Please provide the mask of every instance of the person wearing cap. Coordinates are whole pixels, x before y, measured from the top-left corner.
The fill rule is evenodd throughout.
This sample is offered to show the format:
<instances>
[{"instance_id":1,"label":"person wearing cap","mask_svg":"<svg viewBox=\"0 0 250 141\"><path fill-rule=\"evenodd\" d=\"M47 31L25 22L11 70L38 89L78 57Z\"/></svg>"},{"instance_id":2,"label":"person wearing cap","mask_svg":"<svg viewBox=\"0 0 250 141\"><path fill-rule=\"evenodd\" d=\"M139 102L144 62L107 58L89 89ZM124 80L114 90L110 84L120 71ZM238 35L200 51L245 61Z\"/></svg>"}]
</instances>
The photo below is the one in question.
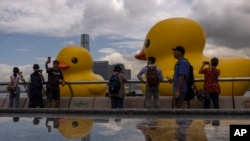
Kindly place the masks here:
<instances>
[{"instance_id":1,"label":"person wearing cap","mask_svg":"<svg viewBox=\"0 0 250 141\"><path fill-rule=\"evenodd\" d=\"M127 80L124 73L123 74L123 70L121 64L116 64L112 73L111 76L113 75L117 75L119 79L120 83L120 88L118 92L119 93L109 93L109 97L111 98L111 107L114 108L123 108L124 99L125 93L125 84L127 81Z\"/></svg>"},{"instance_id":2,"label":"person wearing cap","mask_svg":"<svg viewBox=\"0 0 250 141\"><path fill-rule=\"evenodd\" d=\"M29 101L28 108L35 108L40 107L38 108L43 108L44 106L42 95L43 84L44 82L44 78L42 74L41 70L39 70L39 66L38 64L34 64L33 67L34 72L30 75L29 93Z\"/></svg>"},{"instance_id":3,"label":"person wearing cap","mask_svg":"<svg viewBox=\"0 0 250 141\"><path fill-rule=\"evenodd\" d=\"M174 102L174 108L187 108L188 106L188 101L185 101L185 97L187 93L187 83L185 80L185 78L188 78L189 73L189 69L190 67L188 61L184 58L185 52L185 48L181 46L177 46L177 47L172 49L173 51L174 58L178 59L177 60L177 64L176 62L174 69L173 82L173 88L174 96L173 94Z\"/></svg>"}]
</instances>

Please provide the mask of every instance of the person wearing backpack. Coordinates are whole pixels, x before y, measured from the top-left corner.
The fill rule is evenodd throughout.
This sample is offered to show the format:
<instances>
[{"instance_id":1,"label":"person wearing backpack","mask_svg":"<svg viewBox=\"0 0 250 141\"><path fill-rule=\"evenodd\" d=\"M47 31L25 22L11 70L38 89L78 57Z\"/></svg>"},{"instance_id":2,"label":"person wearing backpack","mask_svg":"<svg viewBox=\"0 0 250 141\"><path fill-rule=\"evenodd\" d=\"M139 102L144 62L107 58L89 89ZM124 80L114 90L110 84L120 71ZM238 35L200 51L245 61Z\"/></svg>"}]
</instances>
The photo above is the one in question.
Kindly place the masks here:
<instances>
[{"instance_id":1,"label":"person wearing backpack","mask_svg":"<svg viewBox=\"0 0 250 141\"><path fill-rule=\"evenodd\" d=\"M34 72L30 75L29 92L29 101L28 108L35 108L40 107L38 108L43 108L44 106L42 95L43 84L44 82L44 78L42 74L39 69L39 65L38 64L34 64L33 67Z\"/></svg>"},{"instance_id":2,"label":"person wearing backpack","mask_svg":"<svg viewBox=\"0 0 250 141\"><path fill-rule=\"evenodd\" d=\"M174 58L178 59L177 60L177 64L176 62L174 69L173 84L173 91L174 93L173 98L174 108L187 108L188 106L188 102L185 98L187 94L188 89L187 86L187 81L184 79L188 79L189 77L190 66L188 61L184 57L185 52L185 48L181 46L177 46L177 47L172 49L173 51Z\"/></svg>"},{"instance_id":3,"label":"person wearing backpack","mask_svg":"<svg viewBox=\"0 0 250 141\"><path fill-rule=\"evenodd\" d=\"M210 99L212 100L214 107L214 109L219 109L219 100L220 86L218 82L218 78L220 74L220 70L216 68L219 62L218 58L214 58L216 57L212 58L210 62L203 61L202 64L202 65L199 71L199 74L204 74L204 85L203 89L209 96L208 98L204 98L204 107L205 109L209 109L210 107ZM207 65L209 66L207 68L203 68Z\"/></svg>"},{"instance_id":4,"label":"person wearing backpack","mask_svg":"<svg viewBox=\"0 0 250 141\"><path fill-rule=\"evenodd\" d=\"M111 108L123 108L124 99L125 93L125 84L123 84L127 82L127 80L122 70L122 68L120 64L116 64L118 65L115 65L114 70L111 75L110 79L109 80L108 87L109 85L109 96L111 99Z\"/></svg>"},{"instance_id":5,"label":"person wearing backpack","mask_svg":"<svg viewBox=\"0 0 250 141\"><path fill-rule=\"evenodd\" d=\"M155 57L148 57L147 60L147 66L145 66L141 69L137 75L137 77L141 82L146 84L145 97L145 108L151 108L151 99L153 95L154 103L154 108L159 108L159 87L160 81L163 81L163 77L161 69L155 65L155 61L156 61ZM146 77L146 80L143 79L143 75L147 76Z\"/></svg>"}]
</instances>

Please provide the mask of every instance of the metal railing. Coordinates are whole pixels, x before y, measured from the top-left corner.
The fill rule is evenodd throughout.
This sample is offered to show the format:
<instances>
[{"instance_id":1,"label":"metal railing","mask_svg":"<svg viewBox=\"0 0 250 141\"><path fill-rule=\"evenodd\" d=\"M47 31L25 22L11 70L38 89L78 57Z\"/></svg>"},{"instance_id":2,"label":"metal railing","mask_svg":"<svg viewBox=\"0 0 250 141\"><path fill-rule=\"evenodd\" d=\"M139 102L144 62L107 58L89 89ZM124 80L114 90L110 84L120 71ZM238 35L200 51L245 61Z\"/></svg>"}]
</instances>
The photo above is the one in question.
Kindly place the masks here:
<instances>
[{"instance_id":1,"label":"metal railing","mask_svg":"<svg viewBox=\"0 0 250 141\"><path fill-rule=\"evenodd\" d=\"M233 77L229 78L219 78L218 81L221 82L231 82L232 84L232 88L231 86L232 92L232 96L231 94L232 100L233 108L235 108L234 89L234 84L235 82L239 82L250 81L250 77ZM98 81L68 81L65 83L69 88L71 95L71 97L74 97L74 93L71 85L86 84L107 84L108 82L108 80L100 80ZM141 81L137 80L128 80L127 84L128 83L141 83ZM173 81L170 79L165 79L160 83L170 83ZM195 78L195 82L203 82L204 80L204 78ZM8 82L0 82L0 86L6 86L10 83ZM7 93L9 92L6 90L2 90L1 92L0 90L0 94ZM22 85L27 85L27 83L18 83ZM21 91L22 93L26 93L26 91ZM46 83L45 81L44 86Z\"/></svg>"},{"instance_id":2,"label":"metal railing","mask_svg":"<svg viewBox=\"0 0 250 141\"><path fill-rule=\"evenodd\" d=\"M84 84L107 84L108 82L108 80L97 80L99 81L94 80L92 81L66 81L65 85L66 84L69 88L71 93L71 96L74 96L74 93L72 89L71 85ZM233 93L234 82L245 81L250 81L250 77L233 77L231 78L219 78L218 81L221 82L232 82L232 91ZM141 81L137 80L129 80L125 83L141 83ZM170 79L165 79L160 83L170 83L173 81ZM204 78L195 78L195 82L203 82L204 80ZM8 82L0 82L0 86L6 86L10 83ZM1 90L3 91L0 91L0 95L2 93L6 93L9 91L5 90ZM27 83L23 83L21 82L18 84L23 85L27 85ZM45 81L44 86L46 83ZM25 92L24 90L23 92Z\"/></svg>"}]
</instances>

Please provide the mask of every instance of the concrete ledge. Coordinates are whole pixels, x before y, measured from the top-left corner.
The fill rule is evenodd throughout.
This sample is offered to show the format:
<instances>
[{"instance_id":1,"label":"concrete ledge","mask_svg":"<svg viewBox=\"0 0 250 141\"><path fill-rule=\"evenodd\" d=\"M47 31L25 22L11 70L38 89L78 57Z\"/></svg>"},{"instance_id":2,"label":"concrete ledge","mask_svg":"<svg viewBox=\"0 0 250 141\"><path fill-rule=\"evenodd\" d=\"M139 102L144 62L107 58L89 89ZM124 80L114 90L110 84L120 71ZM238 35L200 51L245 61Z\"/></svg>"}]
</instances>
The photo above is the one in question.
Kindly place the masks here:
<instances>
[{"instance_id":1,"label":"concrete ledge","mask_svg":"<svg viewBox=\"0 0 250 141\"><path fill-rule=\"evenodd\" d=\"M194 99L190 100L190 108L193 109L203 109L204 105L203 107L203 102L197 100L197 99Z\"/></svg>"},{"instance_id":2,"label":"concrete ledge","mask_svg":"<svg viewBox=\"0 0 250 141\"><path fill-rule=\"evenodd\" d=\"M219 97L219 103L220 109L233 109L233 101L231 96L222 96L224 97ZM213 104L211 100L211 102L210 107L213 108Z\"/></svg>"},{"instance_id":3,"label":"concrete ledge","mask_svg":"<svg viewBox=\"0 0 250 141\"><path fill-rule=\"evenodd\" d=\"M94 103L93 103L95 98L93 97L73 97L71 100L69 107L70 108L92 108Z\"/></svg>"},{"instance_id":4,"label":"concrete ledge","mask_svg":"<svg viewBox=\"0 0 250 141\"><path fill-rule=\"evenodd\" d=\"M25 108L23 107L27 104L25 103L28 103L28 99L23 97L21 97L19 101L19 108ZM3 104L2 108L8 108L9 102L9 98L6 98L5 102ZM15 106L15 100L13 103L13 109Z\"/></svg>"},{"instance_id":5,"label":"concrete ledge","mask_svg":"<svg viewBox=\"0 0 250 141\"><path fill-rule=\"evenodd\" d=\"M168 96L170 97L165 97L167 96L163 97L160 97L159 100L160 104L160 108L167 108L172 109L172 105L173 101L172 103L172 97Z\"/></svg>"},{"instance_id":6,"label":"concrete ledge","mask_svg":"<svg viewBox=\"0 0 250 141\"><path fill-rule=\"evenodd\" d=\"M4 108L3 107L6 102L6 99L8 98L0 98L0 105L1 107L0 108Z\"/></svg>"},{"instance_id":7,"label":"concrete ledge","mask_svg":"<svg viewBox=\"0 0 250 141\"><path fill-rule=\"evenodd\" d=\"M109 97L61 97L60 106L60 108L111 108L111 101ZM222 96L224 97L220 97L220 109L233 109L235 104L235 109L250 109L250 97L239 96L235 96L234 99L234 104L231 96ZM140 109L144 108L144 101L145 97L136 97L130 96L132 97L125 97L124 102L124 108L140 108ZM167 109L172 109L172 97L168 96L161 96L159 100L160 100L160 108ZM203 102L198 101L197 99L194 99L190 101L191 110L192 109L203 109ZM1 99L0 97L0 108L8 108L9 100L10 99L6 97L2 97ZM20 101L20 107L18 108L26 108L28 107L29 99L21 96ZM46 106L46 97L44 97L44 106ZM212 110L213 106L213 105L212 101L211 102L210 107ZM152 101L152 106L153 104L153 99Z\"/></svg>"},{"instance_id":8,"label":"concrete ledge","mask_svg":"<svg viewBox=\"0 0 250 141\"><path fill-rule=\"evenodd\" d=\"M111 108L111 99L108 97L96 97L94 98L93 107L91 108Z\"/></svg>"},{"instance_id":9,"label":"concrete ledge","mask_svg":"<svg viewBox=\"0 0 250 141\"><path fill-rule=\"evenodd\" d=\"M235 108L238 109L250 109L250 97L235 96L234 98L235 100Z\"/></svg>"},{"instance_id":10,"label":"concrete ledge","mask_svg":"<svg viewBox=\"0 0 250 141\"><path fill-rule=\"evenodd\" d=\"M124 108L144 108L144 97L125 97L124 100Z\"/></svg>"},{"instance_id":11,"label":"concrete ledge","mask_svg":"<svg viewBox=\"0 0 250 141\"><path fill-rule=\"evenodd\" d=\"M57 117L82 117L101 118L99 117L106 118L114 117L135 118L164 118L185 119L240 119L249 119L250 113L250 109L211 109L207 110L203 109L122 109L100 108L87 109L81 108L20 108L16 109L14 108L10 109L9 108L5 109L0 109L0 114L6 116L32 117L36 116Z\"/></svg>"},{"instance_id":12,"label":"concrete ledge","mask_svg":"<svg viewBox=\"0 0 250 141\"><path fill-rule=\"evenodd\" d=\"M70 105L70 100L72 99L70 97L62 97L60 98L60 108L69 108L69 105ZM44 103L46 107L46 102ZM45 98L45 99L47 99ZM46 101L46 100L45 100Z\"/></svg>"}]
</instances>

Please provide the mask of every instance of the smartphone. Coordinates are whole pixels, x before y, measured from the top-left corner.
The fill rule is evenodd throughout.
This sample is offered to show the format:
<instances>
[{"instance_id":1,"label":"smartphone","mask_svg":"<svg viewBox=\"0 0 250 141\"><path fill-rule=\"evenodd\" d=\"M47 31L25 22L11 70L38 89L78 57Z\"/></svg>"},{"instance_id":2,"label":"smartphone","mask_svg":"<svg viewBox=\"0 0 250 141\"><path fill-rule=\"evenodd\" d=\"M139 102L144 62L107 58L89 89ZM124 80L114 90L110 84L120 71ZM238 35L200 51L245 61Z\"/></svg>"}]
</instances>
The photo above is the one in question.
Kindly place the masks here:
<instances>
[{"instance_id":1,"label":"smartphone","mask_svg":"<svg viewBox=\"0 0 250 141\"><path fill-rule=\"evenodd\" d=\"M208 60L207 62L206 60L205 64L209 64Z\"/></svg>"},{"instance_id":2,"label":"smartphone","mask_svg":"<svg viewBox=\"0 0 250 141\"><path fill-rule=\"evenodd\" d=\"M48 60L51 61L51 57L48 57Z\"/></svg>"}]
</instances>

